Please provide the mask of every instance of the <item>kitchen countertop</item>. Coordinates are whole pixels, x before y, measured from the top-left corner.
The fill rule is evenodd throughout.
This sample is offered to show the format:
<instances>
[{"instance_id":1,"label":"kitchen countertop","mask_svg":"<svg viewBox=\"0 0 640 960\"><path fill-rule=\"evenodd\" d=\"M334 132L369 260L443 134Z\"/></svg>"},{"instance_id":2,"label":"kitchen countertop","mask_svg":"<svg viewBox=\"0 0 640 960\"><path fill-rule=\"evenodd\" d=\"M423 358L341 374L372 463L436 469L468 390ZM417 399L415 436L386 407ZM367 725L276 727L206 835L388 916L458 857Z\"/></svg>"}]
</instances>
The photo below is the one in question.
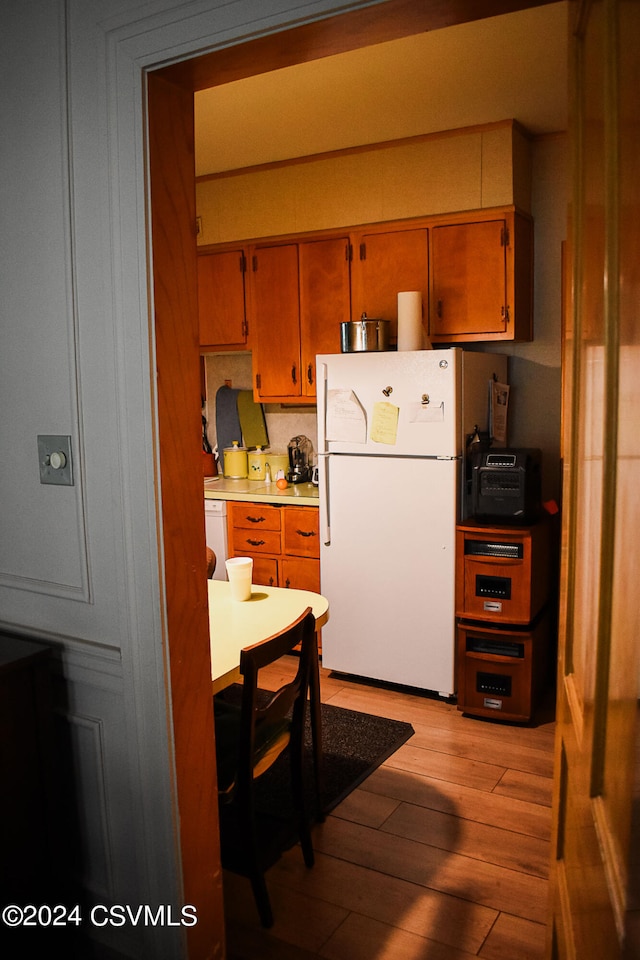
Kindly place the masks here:
<instances>
[{"instance_id":1,"label":"kitchen countertop","mask_svg":"<svg viewBox=\"0 0 640 960\"><path fill-rule=\"evenodd\" d=\"M283 490L278 489L275 482L268 484L258 481L245 479L233 480L220 477L204 479L204 495L205 499L248 501L278 504L288 504L312 506L318 507L318 487L310 483L290 484Z\"/></svg>"}]
</instances>

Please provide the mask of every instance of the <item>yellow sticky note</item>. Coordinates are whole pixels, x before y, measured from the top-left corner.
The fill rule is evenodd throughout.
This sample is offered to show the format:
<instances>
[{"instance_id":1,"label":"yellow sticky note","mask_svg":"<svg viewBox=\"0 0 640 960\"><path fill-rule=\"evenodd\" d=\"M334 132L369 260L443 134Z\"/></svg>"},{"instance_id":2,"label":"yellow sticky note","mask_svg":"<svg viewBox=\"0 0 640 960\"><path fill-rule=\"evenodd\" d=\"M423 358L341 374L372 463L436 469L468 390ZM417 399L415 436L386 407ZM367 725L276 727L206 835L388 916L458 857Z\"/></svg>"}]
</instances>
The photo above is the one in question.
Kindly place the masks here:
<instances>
[{"instance_id":1,"label":"yellow sticky note","mask_svg":"<svg viewBox=\"0 0 640 960\"><path fill-rule=\"evenodd\" d=\"M399 408L395 405L386 401L379 401L374 404L370 438L374 442L390 444L392 445L396 443Z\"/></svg>"}]
</instances>

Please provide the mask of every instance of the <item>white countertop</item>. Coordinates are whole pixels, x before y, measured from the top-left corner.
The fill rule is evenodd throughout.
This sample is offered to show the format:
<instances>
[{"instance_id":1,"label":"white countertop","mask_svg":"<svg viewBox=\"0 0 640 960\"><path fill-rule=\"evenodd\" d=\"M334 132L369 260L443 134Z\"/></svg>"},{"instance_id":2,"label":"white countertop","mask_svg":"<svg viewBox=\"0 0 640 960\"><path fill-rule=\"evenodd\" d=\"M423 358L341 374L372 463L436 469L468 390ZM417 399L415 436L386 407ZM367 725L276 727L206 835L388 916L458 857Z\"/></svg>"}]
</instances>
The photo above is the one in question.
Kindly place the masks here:
<instances>
[{"instance_id":1,"label":"white countertop","mask_svg":"<svg viewBox=\"0 0 640 960\"><path fill-rule=\"evenodd\" d=\"M243 479L233 480L222 477L204 479L204 499L215 499L259 502L278 504L286 504L318 506L318 488L310 483L290 484L283 490L279 489L274 482L267 484L262 481Z\"/></svg>"}]
</instances>

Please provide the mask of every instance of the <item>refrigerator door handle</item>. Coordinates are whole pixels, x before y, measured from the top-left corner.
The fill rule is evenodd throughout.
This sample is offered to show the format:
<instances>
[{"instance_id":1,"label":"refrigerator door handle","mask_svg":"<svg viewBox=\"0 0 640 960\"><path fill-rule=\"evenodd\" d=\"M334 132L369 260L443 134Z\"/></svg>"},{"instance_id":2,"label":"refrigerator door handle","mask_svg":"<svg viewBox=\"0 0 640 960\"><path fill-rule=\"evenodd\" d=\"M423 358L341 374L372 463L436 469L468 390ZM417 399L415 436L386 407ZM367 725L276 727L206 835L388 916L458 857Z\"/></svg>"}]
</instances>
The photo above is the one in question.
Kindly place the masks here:
<instances>
[{"instance_id":1,"label":"refrigerator door handle","mask_svg":"<svg viewBox=\"0 0 640 960\"><path fill-rule=\"evenodd\" d=\"M318 434L318 478L320 497L324 499L320 506L321 532L322 543L329 545L331 541L330 530L330 502L328 482L329 461L326 433L327 391L327 382L328 376L326 363L317 363L316 370L317 383L316 387Z\"/></svg>"},{"instance_id":2,"label":"refrigerator door handle","mask_svg":"<svg viewBox=\"0 0 640 960\"><path fill-rule=\"evenodd\" d=\"M318 453L318 472L319 492L323 502L320 504L321 540L323 544L328 546L331 542L330 521L330 500L328 480L329 464L329 455L326 451Z\"/></svg>"},{"instance_id":3,"label":"refrigerator door handle","mask_svg":"<svg viewBox=\"0 0 640 960\"><path fill-rule=\"evenodd\" d=\"M327 453L326 426L327 394L327 363L318 363L316 369L316 391L317 413L318 435L318 454L321 456Z\"/></svg>"}]
</instances>

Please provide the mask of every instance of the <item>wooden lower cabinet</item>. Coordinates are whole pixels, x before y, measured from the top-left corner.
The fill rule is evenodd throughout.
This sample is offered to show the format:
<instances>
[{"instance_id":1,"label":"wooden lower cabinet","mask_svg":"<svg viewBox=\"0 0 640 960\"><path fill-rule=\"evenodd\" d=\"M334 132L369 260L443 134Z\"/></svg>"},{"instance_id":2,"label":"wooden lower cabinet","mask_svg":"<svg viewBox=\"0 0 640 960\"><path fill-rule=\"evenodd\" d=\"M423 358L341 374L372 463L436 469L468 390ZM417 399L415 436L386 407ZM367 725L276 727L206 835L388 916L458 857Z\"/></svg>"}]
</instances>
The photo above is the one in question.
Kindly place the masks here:
<instances>
[{"instance_id":1,"label":"wooden lower cabinet","mask_svg":"<svg viewBox=\"0 0 640 960\"><path fill-rule=\"evenodd\" d=\"M248 502L230 501L227 513L229 550L230 556L251 556L254 562L253 583L274 586L288 587L320 592L319 532L318 509L314 507L281 506Z\"/></svg>"},{"instance_id":2,"label":"wooden lower cabinet","mask_svg":"<svg viewBox=\"0 0 640 960\"><path fill-rule=\"evenodd\" d=\"M310 506L273 505L250 502L229 501L227 515L229 556L250 556L253 560L253 583L257 585L274 586L320 592L319 527L318 508ZM319 651L321 652L321 638L318 632Z\"/></svg>"}]
</instances>

